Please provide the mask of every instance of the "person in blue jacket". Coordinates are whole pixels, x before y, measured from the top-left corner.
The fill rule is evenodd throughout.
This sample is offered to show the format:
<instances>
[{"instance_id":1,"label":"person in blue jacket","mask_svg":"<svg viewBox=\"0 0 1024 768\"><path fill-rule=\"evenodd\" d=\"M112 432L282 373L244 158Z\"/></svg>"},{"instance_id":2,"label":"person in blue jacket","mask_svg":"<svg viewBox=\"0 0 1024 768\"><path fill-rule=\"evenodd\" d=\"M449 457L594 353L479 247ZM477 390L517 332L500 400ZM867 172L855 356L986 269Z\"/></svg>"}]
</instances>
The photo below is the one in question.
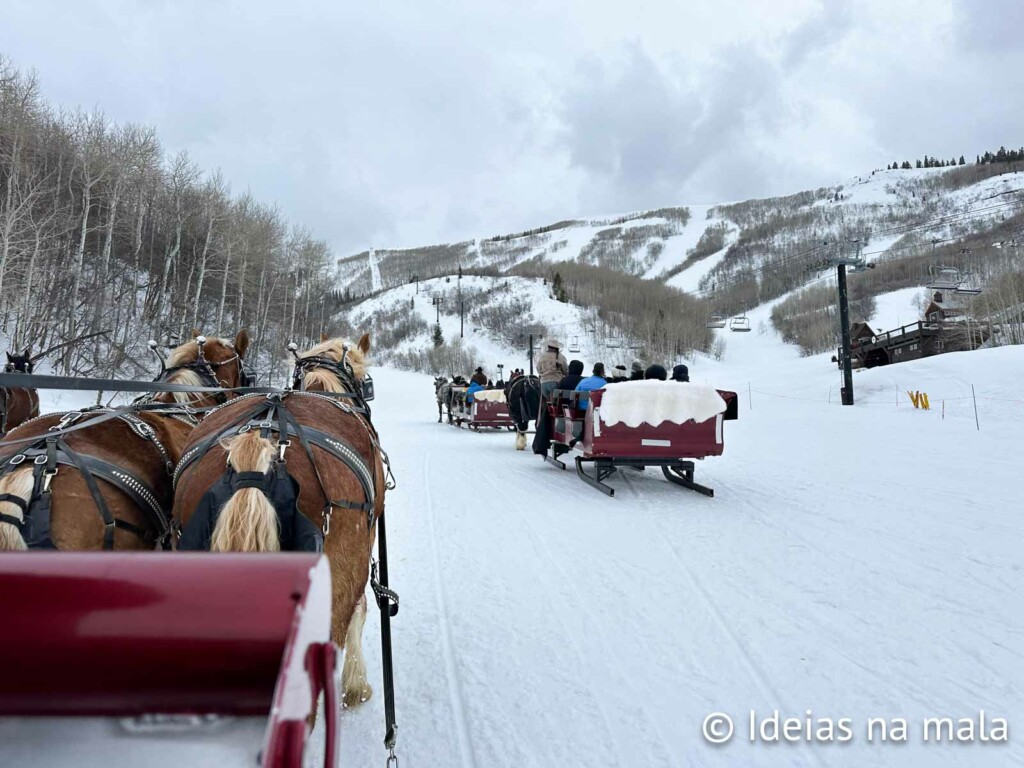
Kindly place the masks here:
<instances>
[{"instance_id":1,"label":"person in blue jacket","mask_svg":"<svg viewBox=\"0 0 1024 768\"><path fill-rule=\"evenodd\" d=\"M605 368L603 363L599 362L594 365L593 375L584 379L576 386L575 391L590 391L602 389L608 384L605 378ZM589 404L585 401L580 404L584 410Z\"/></svg>"},{"instance_id":2,"label":"person in blue jacket","mask_svg":"<svg viewBox=\"0 0 1024 768\"><path fill-rule=\"evenodd\" d=\"M478 381L473 380L467 390L466 395L466 400L467 404L471 404L474 400L473 395L476 392L486 389L486 387Z\"/></svg>"}]
</instances>

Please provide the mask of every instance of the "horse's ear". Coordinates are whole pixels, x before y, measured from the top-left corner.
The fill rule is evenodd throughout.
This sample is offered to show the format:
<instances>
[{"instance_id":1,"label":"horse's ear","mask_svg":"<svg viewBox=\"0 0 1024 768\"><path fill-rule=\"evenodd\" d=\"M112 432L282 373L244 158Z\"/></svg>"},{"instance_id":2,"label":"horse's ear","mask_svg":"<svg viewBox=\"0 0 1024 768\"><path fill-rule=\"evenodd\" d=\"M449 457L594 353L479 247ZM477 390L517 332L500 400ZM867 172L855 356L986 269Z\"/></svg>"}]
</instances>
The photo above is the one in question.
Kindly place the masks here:
<instances>
[{"instance_id":1,"label":"horse's ear","mask_svg":"<svg viewBox=\"0 0 1024 768\"><path fill-rule=\"evenodd\" d=\"M247 330L243 328L237 334L234 341L234 348L239 357L244 357L248 347L250 339Z\"/></svg>"},{"instance_id":2,"label":"horse's ear","mask_svg":"<svg viewBox=\"0 0 1024 768\"><path fill-rule=\"evenodd\" d=\"M6 352L7 359L9 362L13 359L11 354L10 352Z\"/></svg>"},{"instance_id":3,"label":"horse's ear","mask_svg":"<svg viewBox=\"0 0 1024 768\"><path fill-rule=\"evenodd\" d=\"M23 354L25 358L30 357L32 347L30 345L25 348L25 350Z\"/></svg>"},{"instance_id":4,"label":"horse's ear","mask_svg":"<svg viewBox=\"0 0 1024 768\"><path fill-rule=\"evenodd\" d=\"M191 338L194 339L201 335L202 335L200 330L196 328L192 328L191 333Z\"/></svg>"},{"instance_id":5,"label":"horse's ear","mask_svg":"<svg viewBox=\"0 0 1024 768\"><path fill-rule=\"evenodd\" d=\"M329 340L329 337L327 333L323 332L321 332L320 337L320 342L323 343Z\"/></svg>"},{"instance_id":6,"label":"horse's ear","mask_svg":"<svg viewBox=\"0 0 1024 768\"><path fill-rule=\"evenodd\" d=\"M358 346L359 349L364 355L369 352L370 348L370 337L368 333L364 333L362 337L359 339Z\"/></svg>"}]
</instances>

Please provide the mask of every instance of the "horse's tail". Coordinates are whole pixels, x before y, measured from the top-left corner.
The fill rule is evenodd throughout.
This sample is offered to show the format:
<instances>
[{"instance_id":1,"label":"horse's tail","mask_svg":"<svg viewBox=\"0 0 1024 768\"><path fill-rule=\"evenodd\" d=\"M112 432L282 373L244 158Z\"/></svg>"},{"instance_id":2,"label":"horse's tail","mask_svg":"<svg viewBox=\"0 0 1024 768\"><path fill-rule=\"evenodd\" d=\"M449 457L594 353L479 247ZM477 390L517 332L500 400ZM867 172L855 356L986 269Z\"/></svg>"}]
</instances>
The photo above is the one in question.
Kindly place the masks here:
<instances>
[{"instance_id":1,"label":"horse's tail","mask_svg":"<svg viewBox=\"0 0 1024 768\"><path fill-rule=\"evenodd\" d=\"M235 492L222 508L211 538L210 551L252 552L280 552L280 539L276 512L270 501L259 488L242 488ZM226 445L229 465L237 472L267 472L276 449L270 440L263 438L255 431L248 431L230 440Z\"/></svg>"},{"instance_id":2,"label":"horse's tail","mask_svg":"<svg viewBox=\"0 0 1024 768\"><path fill-rule=\"evenodd\" d=\"M0 494L8 494L19 497L28 502L33 490L34 480L31 466L26 466L4 475L0 480ZM28 549L19 529L15 525L0 521L0 551L22 551ZM0 514L8 515L23 520L22 509L10 501L0 502Z\"/></svg>"}]
</instances>

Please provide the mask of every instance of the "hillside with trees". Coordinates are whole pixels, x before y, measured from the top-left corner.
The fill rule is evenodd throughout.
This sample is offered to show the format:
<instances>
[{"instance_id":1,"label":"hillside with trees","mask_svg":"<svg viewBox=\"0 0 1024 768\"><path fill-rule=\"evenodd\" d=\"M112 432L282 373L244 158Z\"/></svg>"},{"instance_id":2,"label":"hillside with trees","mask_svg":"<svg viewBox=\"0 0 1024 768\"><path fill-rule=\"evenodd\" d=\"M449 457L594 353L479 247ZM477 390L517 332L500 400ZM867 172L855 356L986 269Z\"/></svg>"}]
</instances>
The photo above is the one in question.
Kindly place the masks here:
<instances>
[{"instance_id":1,"label":"hillside with trees","mask_svg":"<svg viewBox=\"0 0 1024 768\"><path fill-rule=\"evenodd\" d=\"M60 342L89 337L63 348L51 363L59 373L143 376L153 371L145 343L151 337L169 345L185 338L193 326L208 334L231 334L245 326L253 340L250 356L267 373L288 340L309 344L326 325L335 264L327 245L299 225L288 221L273 204L236 192L218 172L201 170L185 153L167 154L154 129L138 124L114 124L101 113L55 109L44 100L37 78L0 57L0 308L3 331L14 347L39 350Z\"/></svg>"}]
</instances>

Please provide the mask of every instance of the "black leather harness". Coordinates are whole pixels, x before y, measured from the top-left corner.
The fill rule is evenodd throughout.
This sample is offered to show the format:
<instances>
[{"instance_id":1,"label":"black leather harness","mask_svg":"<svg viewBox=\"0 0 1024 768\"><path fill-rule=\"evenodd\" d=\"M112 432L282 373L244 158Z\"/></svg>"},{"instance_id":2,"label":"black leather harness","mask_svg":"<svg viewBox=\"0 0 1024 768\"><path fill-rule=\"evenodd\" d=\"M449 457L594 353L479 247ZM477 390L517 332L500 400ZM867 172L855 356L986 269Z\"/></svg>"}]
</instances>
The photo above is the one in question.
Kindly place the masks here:
<instances>
[{"instance_id":1,"label":"black leather harness","mask_svg":"<svg viewBox=\"0 0 1024 768\"><path fill-rule=\"evenodd\" d=\"M237 491L247 488L257 488L271 503L277 515L281 550L323 552L323 536L319 528L298 511L297 502L300 491L299 483L286 471L285 462L275 462L268 473L254 472L237 472L231 467L204 495L185 529L178 544L178 549L186 551L204 551L210 549L212 535L221 511L225 505Z\"/></svg>"},{"instance_id":2,"label":"black leather harness","mask_svg":"<svg viewBox=\"0 0 1024 768\"><path fill-rule=\"evenodd\" d=\"M163 507L155 490L146 482L122 467L94 456L71 449L65 440L66 435L114 418L121 420L137 435L153 445L160 452L161 461L170 476L173 472L173 464L151 426L137 417L131 409L85 409L63 414L61 422L49 431L34 438L21 440L27 447L0 462L0 476L13 472L28 460L32 462L34 483L29 501L10 493L0 494L0 501L15 504L22 512L21 520L13 515L0 514L0 522L15 525L30 549L57 549L51 537L51 483L60 466L71 467L79 472L104 523L103 550L113 550L115 528L127 531L159 549L168 543L170 528L170 515ZM149 523L149 530L114 517L97 483L97 478L126 494L145 515ZM74 423L87 416L94 417L79 423Z\"/></svg>"},{"instance_id":3,"label":"black leather harness","mask_svg":"<svg viewBox=\"0 0 1024 768\"><path fill-rule=\"evenodd\" d=\"M259 401L241 416L239 420L210 435L183 455L174 476L175 486L179 482L187 468L200 459L219 441L258 428L263 438L269 438L271 432L278 434L279 453L266 475L285 472L285 454L293 439L297 440L304 451L316 476L323 500L321 529L325 536L329 533L331 516L334 508L359 510L366 513L368 529L374 524L375 488L373 472L356 449L345 439L306 425L301 425L287 406L287 397L320 397L345 412L358 415L362 410L331 398L308 392L287 392L279 394L243 396L232 403L252 397ZM347 466L359 480L364 501L330 498L312 451L313 444L324 450ZM245 475L252 474L252 487L274 487L273 478L265 478L259 473L236 473ZM367 421L359 419L366 429L374 445L379 449L375 435ZM282 531L286 521L282 520Z\"/></svg>"}]
</instances>

